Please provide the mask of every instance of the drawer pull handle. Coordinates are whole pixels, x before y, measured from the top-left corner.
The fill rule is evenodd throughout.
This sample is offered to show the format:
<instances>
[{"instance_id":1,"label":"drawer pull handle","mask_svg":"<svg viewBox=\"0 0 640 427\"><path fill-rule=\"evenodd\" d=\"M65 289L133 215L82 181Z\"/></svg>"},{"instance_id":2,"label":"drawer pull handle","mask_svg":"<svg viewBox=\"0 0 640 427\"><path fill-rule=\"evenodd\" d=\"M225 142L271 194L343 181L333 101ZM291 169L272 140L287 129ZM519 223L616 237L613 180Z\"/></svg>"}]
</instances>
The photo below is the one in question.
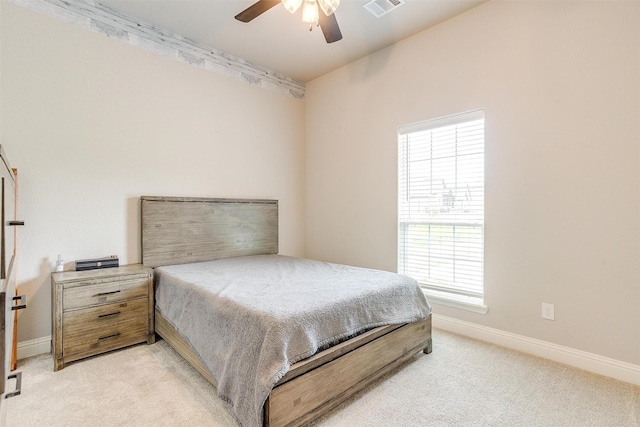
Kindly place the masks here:
<instances>
[{"instance_id":1,"label":"drawer pull handle","mask_svg":"<svg viewBox=\"0 0 640 427\"><path fill-rule=\"evenodd\" d=\"M6 378L9 379L16 379L16 386L14 391L12 392L6 393L5 398L6 399L16 396L21 394L21 378L22 372L18 372L10 375Z\"/></svg>"},{"instance_id":2,"label":"drawer pull handle","mask_svg":"<svg viewBox=\"0 0 640 427\"><path fill-rule=\"evenodd\" d=\"M101 319L110 317L115 316L117 316L122 313L119 311L116 312L107 314L99 315L98 318Z\"/></svg>"},{"instance_id":3,"label":"drawer pull handle","mask_svg":"<svg viewBox=\"0 0 640 427\"><path fill-rule=\"evenodd\" d=\"M97 297L103 296L115 294L121 292L120 290L116 290L116 291L107 292L99 293L95 296L99 296Z\"/></svg>"},{"instance_id":4,"label":"drawer pull handle","mask_svg":"<svg viewBox=\"0 0 640 427\"><path fill-rule=\"evenodd\" d=\"M15 221L8 221L8 225L11 226L24 226L26 222L17 220Z\"/></svg>"},{"instance_id":5,"label":"drawer pull handle","mask_svg":"<svg viewBox=\"0 0 640 427\"><path fill-rule=\"evenodd\" d=\"M118 331L117 333L106 336L100 337L99 336L98 341L104 340L112 338L115 338L121 335Z\"/></svg>"},{"instance_id":6,"label":"drawer pull handle","mask_svg":"<svg viewBox=\"0 0 640 427\"><path fill-rule=\"evenodd\" d=\"M20 303L11 307L11 310L19 310L27 308L26 295L18 295L20 296L15 296L13 297L13 301L20 301Z\"/></svg>"}]
</instances>

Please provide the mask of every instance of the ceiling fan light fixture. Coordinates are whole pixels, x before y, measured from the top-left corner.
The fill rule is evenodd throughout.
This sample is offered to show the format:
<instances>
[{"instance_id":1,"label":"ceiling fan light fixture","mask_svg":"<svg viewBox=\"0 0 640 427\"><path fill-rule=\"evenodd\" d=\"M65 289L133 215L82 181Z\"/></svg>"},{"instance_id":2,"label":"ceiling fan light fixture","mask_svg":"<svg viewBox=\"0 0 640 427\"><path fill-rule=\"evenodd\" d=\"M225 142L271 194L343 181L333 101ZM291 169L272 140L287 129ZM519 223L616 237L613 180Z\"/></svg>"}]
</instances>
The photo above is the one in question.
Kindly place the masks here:
<instances>
[{"instance_id":1,"label":"ceiling fan light fixture","mask_svg":"<svg viewBox=\"0 0 640 427\"><path fill-rule=\"evenodd\" d=\"M317 24L319 17L317 4L316 0L304 0L302 14L302 21L308 23L313 23Z\"/></svg>"},{"instance_id":2,"label":"ceiling fan light fixture","mask_svg":"<svg viewBox=\"0 0 640 427\"><path fill-rule=\"evenodd\" d=\"M301 5L303 1L304 0L281 0L281 2L286 10L292 14L296 12Z\"/></svg>"},{"instance_id":3,"label":"ceiling fan light fixture","mask_svg":"<svg viewBox=\"0 0 640 427\"><path fill-rule=\"evenodd\" d=\"M328 16L335 12L336 8L337 9L340 4L340 0L317 0L323 12Z\"/></svg>"},{"instance_id":4,"label":"ceiling fan light fixture","mask_svg":"<svg viewBox=\"0 0 640 427\"><path fill-rule=\"evenodd\" d=\"M303 4L302 20L309 25L310 32L314 24L320 27L327 43L333 43L343 38L334 12L340 4L340 0L259 0L235 16L236 20L247 23L281 3L285 9L292 13L299 9ZM319 14L318 2L323 11L324 15ZM404 0L383 0L387 1L404 2Z\"/></svg>"}]
</instances>

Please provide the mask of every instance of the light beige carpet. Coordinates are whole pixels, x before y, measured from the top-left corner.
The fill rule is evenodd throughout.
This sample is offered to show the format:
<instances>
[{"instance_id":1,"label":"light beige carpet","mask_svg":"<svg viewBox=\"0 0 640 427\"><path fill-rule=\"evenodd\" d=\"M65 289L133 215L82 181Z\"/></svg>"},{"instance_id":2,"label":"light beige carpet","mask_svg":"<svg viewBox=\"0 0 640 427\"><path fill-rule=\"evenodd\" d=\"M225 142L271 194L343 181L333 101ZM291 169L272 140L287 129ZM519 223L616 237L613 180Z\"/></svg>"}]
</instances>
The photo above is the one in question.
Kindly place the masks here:
<instances>
[{"instance_id":1,"label":"light beige carpet","mask_svg":"<svg viewBox=\"0 0 640 427\"><path fill-rule=\"evenodd\" d=\"M405 366L384 377L314 424L318 426L622 426L640 426L640 387L574 369L549 361L434 329L434 352L429 355L419 354ZM23 373L22 395L9 400L8 426L221 426L238 427L226 404L216 397L214 388L178 356L163 340L151 346L141 345L71 364L54 374L51 355L42 355L19 362L19 368Z\"/></svg>"}]
</instances>

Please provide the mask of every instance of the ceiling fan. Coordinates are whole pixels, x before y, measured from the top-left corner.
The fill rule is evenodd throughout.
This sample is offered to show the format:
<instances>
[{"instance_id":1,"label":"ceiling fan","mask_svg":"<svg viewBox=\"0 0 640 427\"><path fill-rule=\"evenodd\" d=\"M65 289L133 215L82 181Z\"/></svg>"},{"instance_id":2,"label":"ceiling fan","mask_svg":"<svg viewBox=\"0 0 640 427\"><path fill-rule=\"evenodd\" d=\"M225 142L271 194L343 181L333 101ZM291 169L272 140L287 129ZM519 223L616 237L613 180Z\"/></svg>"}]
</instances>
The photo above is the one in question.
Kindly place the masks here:
<instances>
[{"instance_id":1,"label":"ceiling fan","mask_svg":"<svg viewBox=\"0 0 640 427\"><path fill-rule=\"evenodd\" d=\"M264 13L280 3L292 14L302 5L303 6L302 15L303 22L310 23L310 31L313 24L319 25L328 44L342 39L342 35L334 13L339 5L340 0L260 0L235 16L235 19L247 23ZM322 10L322 14L318 12L318 4Z\"/></svg>"}]
</instances>

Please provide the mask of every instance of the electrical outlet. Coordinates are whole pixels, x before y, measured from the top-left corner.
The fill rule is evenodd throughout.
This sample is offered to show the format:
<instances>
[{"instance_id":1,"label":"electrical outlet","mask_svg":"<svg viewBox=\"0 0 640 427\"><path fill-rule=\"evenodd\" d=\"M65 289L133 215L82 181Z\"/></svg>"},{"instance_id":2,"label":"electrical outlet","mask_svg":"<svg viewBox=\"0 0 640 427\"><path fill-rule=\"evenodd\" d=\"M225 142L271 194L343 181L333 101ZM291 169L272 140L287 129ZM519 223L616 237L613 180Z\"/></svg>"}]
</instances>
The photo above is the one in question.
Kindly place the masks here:
<instances>
[{"instance_id":1,"label":"electrical outlet","mask_svg":"<svg viewBox=\"0 0 640 427\"><path fill-rule=\"evenodd\" d=\"M554 304L544 303L542 303L542 318L545 319L550 320L554 320L555 316L554 311Z\"/></svg>"}]
</instances>

